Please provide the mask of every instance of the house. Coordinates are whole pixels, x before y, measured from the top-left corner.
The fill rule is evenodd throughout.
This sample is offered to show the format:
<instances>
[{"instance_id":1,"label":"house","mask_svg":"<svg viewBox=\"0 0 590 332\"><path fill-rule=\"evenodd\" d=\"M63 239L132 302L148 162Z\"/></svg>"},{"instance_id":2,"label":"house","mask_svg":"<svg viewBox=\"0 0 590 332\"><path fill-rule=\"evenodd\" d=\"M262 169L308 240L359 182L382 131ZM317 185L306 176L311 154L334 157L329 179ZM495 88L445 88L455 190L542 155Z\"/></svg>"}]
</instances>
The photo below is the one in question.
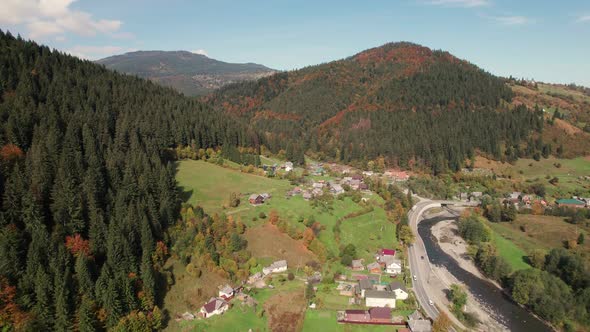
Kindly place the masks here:
<instances>
[{"instance_id":1,"label":"house","mask_svg":"<svg viewBox=\"0 0 590 332\"><path fill-rule=\"evenodd\" d=\"M356 180L360 181L363 180L363 176L359 174L355 174L351 176L352 180Z\"/></svg>"},{"instance_id":2,"label":"house","mask_svg":"<svg viewBox=\"0 0 590 332\"><path fill-rule=\"evenodd\" d=\"M302 196L305 200L309 200L313 197L311 192L307 191L305 191Z\"/></svg>"},{"instance_id":3,"label":"house","mask_svg":"<svg viewBox=\"0 0 590 332\"><path fill-rule=\"evenodd\" d=\"M260 280L262 279L263 275L261 272L258 272L253 275L249 276L247 283L251 284L255 283Z\"/></svg>"},{"instance_id":4,"label":"house","mask_svg":"<svg viewBox=\"0 0 590 332\"><path fill-rule=\"evenodd\" d=\"M317 181L319 182L314 182L312 185L313 188L316 189L320 189L324 188L325 184L322 182L321 182Z\"/></svg>"},{"instance_id":5,"label":"house","mask_svg":"<svg viewBox=\"0 0 590 332\"><path fill-rule=\"evenodd\" d=\"M521 200L522 192L513 192L509 194L509 200L514 203L518 203Z\"/></svg>"},{"instance_id":6,"label":"house","mask_svg":"<svg viewBox=\"0 0 590 332\"><path fill-rule=\"evenodd\" d=\"M322 196L323 194L323 193L322 189L318 188L314 188L311 193L313 197L315 197Z\"/></svg>"},{"instance_id":7,"label":"house","mask_svg":"<svg viewBox=\"0 0 590 332\"><path fill-rule=\"evenodd\" d=\"M285 260L279 260L281 261L276 261L269 266L263 268L263 275L267 275L271 273L278 273L283 272L287 270L287 261Z\"/></svg>"},{"instance_id":8,"label":"house","mask_svg":"<svg viewBox=\"0 0 590 332\"><path fill-rule=\"evenodd\" d=\"M432 330L432 325L430 320L424 319L414 320L410 319L409 321L408 319L408 325L410 329L410 331L415 332L431 332Z\"/></svg>"},{"instance_id":9,"label":"house","mask_svg":"<svg viewBox=\"0 0 590 332\"><path fill-rule=\"evenodd\" d=\"M361 173L365 176L366 176L370 177L374 175L374 172L372 171L364 171Z\"/></svg>"},{"instance_id":10,"label":"house","mask_svg":"<svg viewBox=\"0 0 590 332\"><path fill-rule=\"evenodd\" d=\"M381 249L378 253L379 256L395 256L396 252L394 249Z\"/></svg>"},{"instance_id":11,"label":"house","mask_svg":"<svg viewBox=\"0 0 590 332\"><path fill-rule=\"evenodd\" d=\"M249 203L253 205L259 205L264 203L264 197L263 199L262 195L256 194L251 194L249 198Z\"/></svg>"},{"instance_id":12,"label":"house","mask_svg":"<svg viewBox=\"0 0 590 332\"><path fill-rule=\"evenodd\" d=\"M365 292L368 290L373 290L373 284L370 280L366 279L359 280L359 281L357 289L358 293L362 299L363 298L365 297Z\"/></svg>"},{"instance_id":13,"label":"house","mask_svg":"<svg viewBox=\"0 0 590 332\"><path fill-rule=\"evenodd\" d=\"M220 289L219 292L219 297L224 299L226 300L230 300L234 295L234 290L231 286L227 285L226 285Z\"/></svg>"},{"instance_id":14,"label":"house","mask_svg":"<svg viewBox=\"0 0 590 332\"><path fill-rule=\"evenodd\" d=\"M365 293L365 305L368 307L384 307L395 308L396 304L396 296L394 292L388 291L366 290Z\"/></svg>"},{"instance_id":15,"label":"house","mask_svg":"<svg viewBox=\"0 0 590 332\"><path fill-rule=\"evenodd\" d=\"M385 172L384 175L391 178L395 181L402 182L402 181L406 181L408 180L410 176L409 175L406 171L394 170L389 170Z\"/></svg>"},{"instance_id":16,"label":"house","mask_svg":"<svg viewBox=\"0 0 590 332\"><path fill-rule=\"evenodd\" d=\"M267 193L263 193L259 196L262 196L263 200L263 202L264 202L272 197L271 196L271 195Z\"/></svg>"},{"instance_id":17,"label":"house","mask_svg":"<svg viewBox=\"0 0 590 332\"><path fill-rule=\"evenodd\" d=\"M369 188L368 184L367 184L363 182L359 184L358 189L361 190L368 190Z\"/></svg>"},{"instance_id":18,"label":"house","mask_svg":"<svg viewBox=\"0 0 590 332\"><path fill-rule=\"evenodd\" d=\"M208 318L215 315L219 315L224 313L229 308L228 303L224 300L220 298L211 298L209 302L207 303L200 309L200 313L204 318Z\"/></svg>"},{"instance_id":19,"label":"house","mask_svg":"<svg viewBox=\"0 0 590 332\"><path fill-rule=\"evenodd\" d=\"M330 187L330 192L331 192L336 195L338 195L344 193L344 191L343 187L339 184L332 184Z\"/></svg>"},{"instance_id":20,"label":"house","mask_svg":"<svg viewBox=\"0 0 590 332\"><path fill-rule=\"evenodd\" d=\"M364 270L363 260L361 259L357 259L359 260L352 260L351 267L353 271L359 271Z\"/></svg>"},{"instance_id":21,"label":"house","mask_svg":"<svg viewBox=\"0 0 590 332\"><path fill-rule=\"evenodd\" d=\"M586 203L580 200L576 199L560 199L556 201L557 206L559 207L578 208L584 208L586 205Z\"/></svg>"},{"instance_id":22,"label":"house","mask_svg":"<svg viewBox=\"0 0 590 332\"><path fill-rule=\"evenodd\" d=\"M382 256L382 261L384 264L386 273L391 274L395 274L393 275L400 274L402 271L402 264L401 260L393 258L395 257L393 256Z\"/></svg>"},{"instance_id":23,"label":"house","mask_svg":"<svg viewBox=\"0 0 590 332\"><path fill-rule=\"evenodd\" d=\"M469 197L470 201L477 199L480 199L483 195L483 193L481 192L472 192Z\"/></svg>"},{"instance_id":24,"label":"house","mask_svg":"<svg viewBox=\"0 0 590 332\"><path fill-rule=\"evenodd\" d=\"M367 270L371 273L376 274L380 274L382 273L382 269L380 264L376 262L374 262L367 265Z\"/></svg>"},{"instance_id":25,"label":"house","mask_svg":"<svg viewBox=\"0 0 590 332\"><path fill-rule=\"evenodd\" d=\"M467 192L460 192L458 196L458 199L463 201L468 200L469 196Z\"/></svg>"},{"instance_id":26,"label":"house","mask_svg":"<svg viewBox=\"0 0 590 332\"><path fill-rule=\"evenodd\" d=\"M284 167L286 172L288 172L292 171L294 167L292 166L294 166L292 162L288 161L286 161Z\"/></svg>"},{"instance_id":27,"label":"house","mask_svg":"<svg viewBox=\"0 0 590 332\"><path fill-rule=\"evenodd\" d=\"M398 281L395 281L391 283L390 282L389 287L390 291L394 292L397 300L405 300L407 299L409 295L406 288L402 283Z\"/></svg>"}]
</instances>

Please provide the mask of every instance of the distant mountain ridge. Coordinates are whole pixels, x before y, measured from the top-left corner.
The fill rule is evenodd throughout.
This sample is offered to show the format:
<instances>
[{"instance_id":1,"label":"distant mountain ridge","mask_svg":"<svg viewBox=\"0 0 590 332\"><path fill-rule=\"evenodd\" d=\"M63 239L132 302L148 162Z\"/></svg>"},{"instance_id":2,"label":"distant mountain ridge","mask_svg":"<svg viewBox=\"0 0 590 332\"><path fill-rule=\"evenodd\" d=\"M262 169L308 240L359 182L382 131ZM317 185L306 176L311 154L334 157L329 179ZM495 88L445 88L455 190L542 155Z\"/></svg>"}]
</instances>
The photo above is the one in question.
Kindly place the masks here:
<instances>
[{"instance_id":1,"label":"distant mountain ridge","mask_svg":"<svg viewBox=\"0 0 590 332\"><path fill-rule=\"evenodd\" d=\"M107 68L149 79L162 85L171 87L189 96L204 95L227 84L253 80L273 74L278 71L262 65L253 63L229 63L213 59L201 54L184 51L135 51L98 60L95 62L103 65Z\"/></svg>"}]
</instances>

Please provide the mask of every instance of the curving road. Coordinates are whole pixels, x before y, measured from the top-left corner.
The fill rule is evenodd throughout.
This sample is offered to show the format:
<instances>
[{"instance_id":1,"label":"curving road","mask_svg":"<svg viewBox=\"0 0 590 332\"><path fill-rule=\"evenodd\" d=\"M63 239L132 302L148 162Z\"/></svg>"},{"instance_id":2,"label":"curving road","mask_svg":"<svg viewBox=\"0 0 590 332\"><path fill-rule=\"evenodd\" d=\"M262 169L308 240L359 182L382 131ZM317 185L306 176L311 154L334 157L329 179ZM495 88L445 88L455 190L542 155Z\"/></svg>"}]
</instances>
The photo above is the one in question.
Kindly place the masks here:
<instances>
[{"instance_id":1,"label":"curving road","mask_svg":"<svg viewBox=\"0 0 590 332\"><path fill-rule=\"evenodd\" d=\"M432 268L429 261L424 243L418 232L417 227L418 223L422 220L422 216L425 211L444 205L463 206L474 206L478 203L469 203L457 201L435 200L429 200L415 196L419 201L408 213L408 218L410 227L415 235L415 243L408 247L408 259L412 276L412 284L417 300L429 318L434 320L439 314L439 308L442 308L457 326L464 327L448 310L446 305L442 301L441 296L449 285L445 285L438 277ZM429 304L432 300L433 304ZM434 293L433 289L437 290Z\"/></svg>"}]
</instances>

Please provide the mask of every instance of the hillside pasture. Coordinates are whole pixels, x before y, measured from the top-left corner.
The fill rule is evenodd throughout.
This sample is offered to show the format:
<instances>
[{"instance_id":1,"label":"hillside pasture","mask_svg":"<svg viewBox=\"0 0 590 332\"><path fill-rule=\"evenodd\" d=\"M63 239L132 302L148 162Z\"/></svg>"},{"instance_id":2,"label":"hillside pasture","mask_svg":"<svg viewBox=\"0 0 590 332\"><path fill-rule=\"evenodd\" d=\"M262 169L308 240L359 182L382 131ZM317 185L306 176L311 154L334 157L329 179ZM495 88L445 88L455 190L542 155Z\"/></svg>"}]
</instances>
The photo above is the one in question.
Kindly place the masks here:
<instances>
[{"instance_id":1,"label":"hillside pasture","mask_svg":"<svg viewBox=\"0 0 590 332\"><path fill-rule=\"evenodd\" d=\"M183 160L176 163L177 169L176 179L183 194L183 198L185 202L195 205L200 205L206 212L210 214L223 211L223 205L227 205L231 192L241 193L242 206L247 206L247 201L249 194L266 192L272 195L283 195L289 187L288 181L272 179L251 174L244 173L203 161L187 160Z\"/></svg>"},{"instance_id":2,"label":"hillside pasture","mask_svg":"<svg viewBox=\"0 0 590 332\"><path fill-rule=\"evenodd\" d=\"M584 233L586 238L590 237L590 228L586 225L574 225L565 221L563 217L528 215L518 215L518 217L513 223L494 223L490 224L494 231L515 244L526 252L529 253L536 249L550 250L550 249L564 246L564 242L570 240L577 240L580 233ZM583 251L590 254L590 244L587 240L584 245L578 246L575 250Z\"/></svg>"}]
</instances>

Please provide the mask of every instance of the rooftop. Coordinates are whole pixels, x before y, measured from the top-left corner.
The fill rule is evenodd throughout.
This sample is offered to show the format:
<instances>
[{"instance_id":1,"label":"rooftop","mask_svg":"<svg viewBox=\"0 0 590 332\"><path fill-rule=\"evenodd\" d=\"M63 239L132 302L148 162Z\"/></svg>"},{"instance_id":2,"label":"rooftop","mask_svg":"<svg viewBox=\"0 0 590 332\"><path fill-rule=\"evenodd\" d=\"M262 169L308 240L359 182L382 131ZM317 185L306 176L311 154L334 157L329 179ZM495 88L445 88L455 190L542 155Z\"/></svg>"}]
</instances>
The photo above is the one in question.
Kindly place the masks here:
<instances>
[{"instance_id":1,"label":"rooftop","mask_svg":"<svg viewBox=\"0 0 590 332\"><path fill-rule=\"evenodd\" d=\"M395 293L394 292L386 291L366 290L365 293L365 297L368 298L373 298L392 299L396 299Z\"/></svg>"},{"instance_id":2,"label":"rooftop","mask_svg":"<svg viewBox=\"0 0 590 332\"><path fill-rule=\"evenodd\" d=\"M575 199L560 199L555 202L558 204L566 204L581 205L585 205L585 203L579 200Z\"/></svg>"}]
</instances>

